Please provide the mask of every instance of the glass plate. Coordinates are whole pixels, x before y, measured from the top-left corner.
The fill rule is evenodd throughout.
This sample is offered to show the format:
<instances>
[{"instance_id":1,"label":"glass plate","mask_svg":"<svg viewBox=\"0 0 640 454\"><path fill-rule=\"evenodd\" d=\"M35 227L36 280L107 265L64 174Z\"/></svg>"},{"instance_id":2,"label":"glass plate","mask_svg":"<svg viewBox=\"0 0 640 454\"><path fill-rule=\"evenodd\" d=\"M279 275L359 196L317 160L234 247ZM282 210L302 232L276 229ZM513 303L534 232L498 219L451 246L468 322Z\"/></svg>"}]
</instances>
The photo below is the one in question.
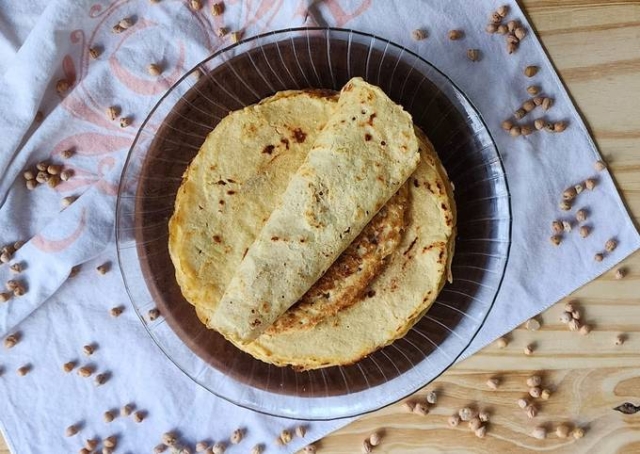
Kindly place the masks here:
<instances>
[{"instance_id":1,"label":"glass plate","mask_svg":"<svg viewBox=\"0 0 640 454\"><path fill-rule=\"evenodd\" d=\"M440 71L414 53L382 38L352 30L317 28L302 28L276 31L251 38L220 51L200 63L167 92L144 121L127 158L118 194L116 232L120 267L131 301L146 329L164 353L189 377L216 395L247 408L284 417L308 419L334 419L362 414L395 402L435 379L458 359L480 329L499 291L509 253L511 220L508 188L500 156L484 123L464 94ZM455 187L458 216L458 235L452 269L455 282L446 286L427 313L406 336L352 365L302 372L266 364L236 349L215 332L204 327L181 294L168 253L168 223L183 173L210 131L227 113L255 103L281 90L312 88L339 89L355 75L381 87L393 100L403 106L432 141ZM157 306L162 315L154 321L148 320L147 311Z\"/></svg>"}]
</instances>

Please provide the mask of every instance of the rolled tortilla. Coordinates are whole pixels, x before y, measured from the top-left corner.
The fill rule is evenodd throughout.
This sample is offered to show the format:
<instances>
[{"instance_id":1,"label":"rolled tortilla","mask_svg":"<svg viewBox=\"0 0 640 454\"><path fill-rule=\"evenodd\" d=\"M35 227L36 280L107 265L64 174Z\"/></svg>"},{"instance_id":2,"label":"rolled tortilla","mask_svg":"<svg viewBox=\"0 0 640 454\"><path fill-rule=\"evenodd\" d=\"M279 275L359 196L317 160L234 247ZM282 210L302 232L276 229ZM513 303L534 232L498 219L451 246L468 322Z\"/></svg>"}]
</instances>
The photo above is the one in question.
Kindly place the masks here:
<instances>
[{"instance_id":1,"label":"rolled tortilla","mask_svg":"<svg viewBox=\"0 0 640 454\"><path fill-rule=\"evenodd\" d=\"M241 344L251 342L268 328L316 282L363 229L371 219L416 169L420 158L411 116L387 97L381 89L355 77L343 87L336 109L321 132L303 164L292 177L279 203L242 260L218 304L208 318L209 326L233 341Z\"/></svg>"}]
</instances>

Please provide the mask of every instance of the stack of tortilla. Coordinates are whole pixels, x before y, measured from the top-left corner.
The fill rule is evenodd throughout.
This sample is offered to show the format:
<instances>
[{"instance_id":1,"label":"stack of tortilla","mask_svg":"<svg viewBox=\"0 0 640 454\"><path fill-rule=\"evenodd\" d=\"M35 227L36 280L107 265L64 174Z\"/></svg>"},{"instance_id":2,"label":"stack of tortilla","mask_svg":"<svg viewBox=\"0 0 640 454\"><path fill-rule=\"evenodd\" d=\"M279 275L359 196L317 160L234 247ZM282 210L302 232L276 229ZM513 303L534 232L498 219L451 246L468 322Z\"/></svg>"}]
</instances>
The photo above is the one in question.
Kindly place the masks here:
<instances>
[{"instance_id":1,"label":"stack of tortilla","mask_svg":"<svg viewBox=\"0 0 640 454\"><path fill-rule=\"evenodd\" d=\"M184 175L169 227L169 247L178 282L186 299L195 306L200 321L261 361L302 370L350 364L403 336L429 308L448 278L455 233L455 208L451 186L436 154L425 135L413 125L411 117L377 88L356 77L347 83L339 94L323 91L285 91L227 116L210 134Z\"/></svg>"}]
</instances>

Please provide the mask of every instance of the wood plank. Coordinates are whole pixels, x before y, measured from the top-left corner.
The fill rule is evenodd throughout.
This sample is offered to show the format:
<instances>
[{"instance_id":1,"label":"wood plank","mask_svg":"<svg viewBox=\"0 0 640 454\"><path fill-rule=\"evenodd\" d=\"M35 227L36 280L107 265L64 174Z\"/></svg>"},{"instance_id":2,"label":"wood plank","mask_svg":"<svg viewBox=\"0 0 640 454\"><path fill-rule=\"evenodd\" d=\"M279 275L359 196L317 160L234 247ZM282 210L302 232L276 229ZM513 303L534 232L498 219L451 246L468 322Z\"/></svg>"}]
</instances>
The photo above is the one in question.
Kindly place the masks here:
<instances>
[{"instance_id":1,"label":"wood plank","mask_svg":"<svg viewBox=\"0 0 640 454\"><path fill-rule=\"evenodd\" d=\"M362 440L373 431L383 430L384 441L374 452L418 454L453 452L469 453L543 451L554 453L640 453L640 415L624 416L611 408L626 401L640 402L640 306L636 297L640 292L640 254L635 254L623 264L631 273L620 282L609 273L576 292L588 321L596 327L587 337L569 332L557 321L563 305L553 306L541 316L542 330L533 333L520 327L512 333L511 343L504 350L491 345L450 370L417 396L423 398L427 390L438 389L439 401L434 410L426 417L403 413L398 404L366 416L321 441L321 452L352 454L359 451ZM626 201L637 220L640 213L640 125L636 104L640 90L640 7L638 0L614 1L598 0L524 0L524 6L565 82L593 131L596 141L607 160ZM480 441L464 425L454 429L447 427L447 417L463 406L475 403L490 410L491 418L487 437ZM529 420L514 402L526 394L525 378L534 371L542 371L545 382L553 392L550 400L542 402L539 417ZM579 440L558 438L552 433L547 440L536 440L528 435L534 426L541 424L552 430L560 422L576 423L586 428L585 438ZM539 350L530 357L523 355L522 348L530 341L538 342ZM502 379L499 389L491 392L484 383L493 375ZM614 344L615 336L622 332L628 334L628 342L619 346ZM0 439L0 454L9 454L7 447Z\"/></svg>"}]
</instances>

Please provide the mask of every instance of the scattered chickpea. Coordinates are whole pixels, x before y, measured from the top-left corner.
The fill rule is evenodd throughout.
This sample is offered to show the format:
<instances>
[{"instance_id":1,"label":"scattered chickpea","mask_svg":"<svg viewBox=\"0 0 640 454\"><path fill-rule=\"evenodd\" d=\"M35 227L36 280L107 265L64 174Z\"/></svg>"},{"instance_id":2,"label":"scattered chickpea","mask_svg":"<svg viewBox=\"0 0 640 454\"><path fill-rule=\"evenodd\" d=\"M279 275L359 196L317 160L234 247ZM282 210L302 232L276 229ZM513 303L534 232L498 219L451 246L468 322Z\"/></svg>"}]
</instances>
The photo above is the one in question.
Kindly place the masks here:
<instances>
[{"instance_id":1,"label":"scattered chickpea","mask_svg":"<svg viewBox=\"0 0 640 454\"><path fill-rule=\"evenodd\" d=\"M579 222L585 222L587 219L588 215L586 210L582 209L581 209L576 212L576 220Z\"/></svg>"},{"instance_id":2,"label":"scattered chickpea","mask_svg":"<svg viewBox=\"0 0 640 454\"><path fill-rule=\"evenodd\" d=\"M533 376L528 377L526 381L527 386L532 387L537 387L541 385L542 381L541 377L537 375L533 375Z\"/></svg>"},{"instance_id":3,"label":"scattered chickpea","mask_svg":"<svg viewBox=\"0 0 640 454\"><path fill-rule=\"evenodd\" d=\"M31 370L31 365L24 365L17 369L17 374L20 376L24 376L28 374Z\"/></svg>"},{"instance_id":4,"label":"scattered chickpea","mask_svg":"<svg viewBox=\"0 0 640 454\"><path fill-rule=\"evenodd\" d=\"M72 278L76 276L81 270L81 266L79 265L75 265L77 266L74 266L70 269L69 278Z\"/></svg>"},{"instance_id":5,"label":"scattered chickpea","mask_svg":"<svg viewBox=\"0 0 640 454\"><path fill-rule=\"evenodd\" d=\"M473 431L477 430L478 428L482 426L482 421L477 417L473 418L468 422L468 424L469 428Z\"/></svg>"},{"instance_id":6,"label":"scattered chickpea","mask_svg":"<svg viewBox=\"0 0 640 454\"><path fill-rule=\"evenodd\" d=\"M453 415L448 418L448 423L451 427L455 427L459 425L460 421L460 417L457 415Z\"/></svg>"},{"instance_id":7,"label":"scattered chickpea","mask_svg":"<svg viewBox=\"0 0 640 454\"><path fill-rule=\"evenodd\" d=\"M262 454L264 450L264 448L262 444L256 444L252 449L251 454Z\"/></svg>"},{"instance_id":8,"label":"scattered chickpea","mask_svg":"<svg viewBox=\"0 0 640 454\"><path fill-rule=\"evenodd\" d=\"M489 413L485 410L480 410L478 414L478 418L483 422L488 422L489 418Z\"/></svg>"},{"instance_id":9,"label":"scattered chickpea","mask_svg":"<svg viewBox=\"0 0 640 454\"><path fill-rule=\"evenodd\" d=\"M496 344L499 348L504 348L508 345L508 341L505 337L501 337L497 339Z\"/></svg>"},{"instance_id":10,"label":"scattered chickpea","mask_svg":"<svg viewBox=\"0 0 640 454\"><path fill-rule=\"evenodd\" d=\"M591 326L587 324L585 324L580 327L579 332L582 335L588 335L591 331Z\"/></svg>"},{"instance_id":11,"label":"scattered chickpea","mask_svg":"<svg viewBox=\"0 0 640 454\"><path fill-rule=\"evenodd\" d=\"M56 90L59 94L63 94L67 92L68 91L70 87L70 82L65 79L61 79L57 81L56 86Z\"/></svg>"},{"instance_id":12,"label":"scattered chickpea","mask_svg":"<svg viewBox=\"0 0 640 454\"><path fill-rule=\"evenodd\" d=\"M94 382L95 386L102 386L107 381L109 376L105 373L102 373L95 376Z\"/></svg>"},{"instance_id":13,"label":"scattered chickpea","mask_svg":"<svg viewBox=\"0 0 640 454\"><path fill-rule=\"evenodd\" d=\"M74 369L76 364L75 363L74 361L70 361L65 363L64 363L62 368L65 373L69 373Z\"/></svg>"},{"instance_id":14,"label":"scattered chickpea","mask_svg":"<svg viewBox=\"0 0 640 454\"><path fill-rule=\"evenodd\" d=\"M580 428L581 427L577 427L573 429L572 434L573 438L576 439L580 439L584 437L584 429Z\"/></svg>"},{"instance_id":15,"label":"scattered chickpea","mask_svg":"<svg viewBox=\"0 0 640 454\"><path fill-rule=\"evenodd\" d=\"M221 27L216 30L216 36L221 37L222 37L226 36L229 32L229 30L225 27ZM195 73L198 73L199 75L199 71Z\"/></svg>"},{"instance_id":16,"label":"scattered chickpea","mask_svg":"<svg viewBox=\"0 0 640 454\"><path fill-rule=\"evenodd\" d=\"M593 190L595 188L596 184L596 180L594 179L586 179L584 185L585 183L585 187L589 190Z\"/></svg>"},{"instance_id":17,"label":"scattered chickpea","mask_svg":"<svg viewBox=\"0 0 640 454\"><path fill-rule=\"evenodd\" d=\"M132 412L132 405L128 404L127 404L120 408L120 415L124 417L128 417Z\"/></svg>"},{"instance_id":18,"label":"scattered chickpea","mask_svg":"<svg viewBox=\"0 0 640 454\"><path fill-rule=\"evenodd\" d=\"M117 444L117 440L116 436L112 436L114 435L108 437L103 440L103 445L108 448L115 448Z\"/></svg>"},{"instance_id":19,"label":"scattered chickpea","mask_svg":"<svg viewBox=\"0 0 640 454\"><path fill-rule=\"evenodd\" d=\"M533 319L529 319L526 323L526 327L528 330L535 331L539 330L541 326L540 322L535 318L531 318Z\"/></svg>"},{"instance_id":20,"label":"scattered chickpea","mask_svg":"<svg viewBox=\"0 0 640 454\"><path fill-rule=\"evenodd\" d=\"M243 32L241 31L235 31L230 34L230 39L231 43L237 43L241 40L243 36Z\"/></svg>"},{"instance_id":21,"label":"scattered chickpea","mask_svg":"<svg viewBox=\"0 0 640 454\"><path fill-rule=\"evenodd\" d=\"M195 451L198 452L204 452L209 446L209 444L208 443L204 441L199 441L201 442L196 443L195 447Z\"/></svg>"},{"instance_id":22,"label":"scattered chickpea","mask_svg":"<svg viewBox=\"0 0 640 454\"><path fill-rule=\"evenodd\" d=\"M93 369L89 366L83 366L78 369L78 375L84 378L86 378L92 375L93 371Z\"/></svg>"},{"instance_id":23,"label":"scattered chickpea","mask_svg":"<svg viewBox=\"0 0 640 454\"><path fill-rule=\"evenodd\" d=\"M509 7L508 5L504 5L500 7L496 11L500 17L503 18L507 16L509 12Z\"/></svg>"},{"instance_id":24,"label":"scattered chickpea","mask_svg":"<svg viewBox=\"0 0 640 454\"><path fill-rule=\"evenodd\" d=\"M433 390L429 392L426 397L426 401L430 404L433 405L437 403L437 393Z\"/></svg>"},{"instance_id":25,"label":"scattered chickpea","mask_svg":"<svg viewBox=\"0 0 640 454\"><path fill-rule=\"evenodd\" d=\"M99 49L96 48L96 47L92 47L88 49L89 56L93 59L97 59L99 57L100 53Z\"/></svg>"},{"instance_id":26,"label":"scattered chickpea","mask_svg":"<svg viewBox=\"0 0 640 454\"><path fill-rule=\"evenodd\" d=\"M523 103L522 108L528 113L532 111L536 108L536 106L533 100L528 100Z\"/></svg>"},{"instance_id":27,"label":"scattered chickpea","mask_svg":"<svg viewBox=\"0 0 640 454\"><path fill-rule=\"evenodd\" d=\"M464 407L459 410L458 414L461 420L466 422L471 420L472 419L477 416L477 412L476 412L472 409L468 407Z\"/></svg>"},{"instance_id":28,"label":"scattered chickpea","mask_svg":"<svg viewBox=\"0 0 640 454\"><path fill-rule=\"evenodd\" d=\"M572 225L570 221L562 221L563 229L565 232L571 232L572 230Z\"/></svg>"},{"instance_id":29,"label":"scattered chickpea","mask_svg":"<svg viewBox=\"0 0 640 454\"><path fill-rule=\"evenodd\" d=\"M534 386L529 389L529 395L534 398L539 398L541 395L541 388L538 386Z\"/></svg>"},{"instance_id":30,"label":"scattered chickpea","mask_svg":"<svg viewBox=\"0 0 640 454\"><path fill-rule=\"evenodd\" d=\"M521 132L522 136L527 136L531 135L534 131L534 129L532 126L528 125L525 125L521 126Z\"/></svg>"},{"instance_id":31,"label":"scattered chickpea","mask_svg":"<svg viewBox=\"0 0 640 454\"><path fill-rule=\"evenodd\" d=\"M223 2L218 2L214 4L213 4L211 8L212 15L214 16L218 16L223 14L225 9L225 6Z\"/></svg>"},{"instance_id":32,"label":"scattered chickpea","mask_svg":"<svg viewBox=\"0 0 640 454\"><path fill-rule=\"evenodd\" d=\"M110 315L115 318L119 317L122 313L124 309L122 306L118 306L110 309Z\"/></svg>"},{"instance_id":33,"label":"scattered chickpea","mask_svg":"<svg viewBox=\"0 0 640 454\"><path fill-rule=\"evenodd\" d=\"M133 414L133 418L136 423L141 423L144 419L146 415L145 412L141 411L137 411Z\"/></svg>"},{"instance_id":34,"label":"scattered chickpea","mask_svg":"<svg viewBox=\"0 0 640 454\"><path fill-rule=\"evenodd\" d=\"M572 320L568 323L568 327L570 331L578 331L580 328L580 323L578 319L572 318Z\"/></svg>"},{"instance_id":35,"label":"scattered chickpea","mask_svg":"<svg viewBox=\"0 0 640 454\"><path fill-rule=\"evenodd\" d=\"M201 10L202 8L202 1L200 0L190 0L190 5L192 10L197 11Z\"/></svg>"},{"instance_id":36,"label":"scattered chickpea","mask_svg":"<svg viewBox=\"0 0 640 454\"><path fill-rule=\"evenodd\" d=\"M532 85L528 87L527 88L527 93L533 96L535 96L539 94L540 92L541 91L539 86Z\"/></svg>"},{"instance_id":37,"label":"scattered chickpea","mask_svg":"<svg viewBox=\"0 0 640 454\"><path fill-rule=\"evenodd\" d=\"M161 444L156 445L154 448L154 454L160 454L166 451L167 450L167 446L161 443Z\"/></svg>"},{"instance_id":38,"label":"scattered chickpea","mask_svg":"<svg viewBox=\"0 0 640 454\"><path fill-rule=\"evenodd\" d=\"M602 253L598 253L594 255L594 260L597 262L602 262L604 258L603 254Z\"/></svg>"},{"instance_id":39,"label":"scattered chickpea","mask_svg":"<svg viewBox=\"0 0 640 454\"><path fill-rule=\"evenodd\" d=\"M162 435L162 443L166 446L171 446L169 447L175 446L177 442L177 438L175 434L171 432L167 432Z\"/></svg>"},{"instance_id":40,"label":"scattered chickpea","mask_svg":"<svg viewBox=\"0 0 640 454\"><path fill-rule=\"evenodd\" d=\"M115 121L118 117L120 113L120 109L116 106L111 106L106 109L107 118L108 117L111 121Z\"/></svg>"},{"instance_id":41,"label":"scattered chickpea","mask_svg":"<svg viewBox=\"0 0 640 454\"><path fill-rule=\"evenodd\" d=\"M591 231L590 227L588 226L581 226L579 230L580 234L581 237L584 238L588 237ZM600 260L596 257L596 261L600 261L603 259L600 257ZM601 257L601 254L599 254L600 255Z\"/></svg>"},{"instance_id":42,"label":"scattered chickpea","mask_svg":"<svg viewBox=\"0 0 640 454\"><path fill-rule=\"evenodd\" d=\"M474 431L474 434L479 438L485 438L486 434L486 426L483 425Z\"/></svg>"},{"instance_id":43,"label":"scattered chickpea","mask_svg":"<svg viewBox=\"0 0 640 454\"><path fill-rule=\"evenodd\" d=\"M224 453L226 449L226 445L222 442L216 442L212 448L212 450L213 454L224 454Z\"/></svg>"},{"instance_id":44,"label":"scattered chickpea","mask_svg":"<svg viewBox=\"0 0 640 454\"><path fill-rule=\"evenodd\" d=\"M517 137L521 135L521 127L519 126L513 126L509 131L511 136L513 137Z\"/></svg>"},{"instance_id":45,"label":"scattered chickpea","mask_svg":"<svg viewBox=\"0 0 640 454\"><path fill-rule=\"evenodd\" d=\"M115 418L115 416L112 411L105 411L103 415L103 420L105 423L109 423L113 421Z\"/></svg>"},{"instance_id":46,"label":"scattered chickpea","mask_svg":"<svg viewBox=\"0 0 640 454\"><path fill-rule=\"evenodd\" d=\"M561 133L561 132L565 131L568 126L566 122L562 121L558 121L560 122L555 122L553 125L553 131L557 133Z\"/></svg>"},{"instance_id":47,"label":"scattered chickpea","mask_svg":"<svg viewBox=\"0 0 640 454\"><path fill-rule=\"evenodd\" d=\"M626 335L622 334L618 335L617 334L615 341L615 345L623 345L626 340Z\"/></svg>"},{"instance_id":48,"label":"scattered chickpea","mask_svg":"<svg viewBox=\"0 0 640 454\"><path fill-rule=\"evenodd\" d=\"M486 383L487 387L493 390L494 390L498 389L499 385L499 380L496 378L491 378L486 381Z\"/></svg>"},{"instance_id":49,"label":"scattered chickpea","mask_svg":"<svg viewBox=\"0 0 640 454\"><path fill-rule=\"evenodd\" d=\"M571 201L575 199L577 195L577 191L576 191L575 187L570 187L565 190L562 195L563 199L566 200Z\"/></svg>"},{"instance_id":50,"label":"scattered chickpea","mask_svg":"<svg viewBox=\"0 0 640 454\"><path fill-rule=\"evenodd\" d=\"M12 296L12 293L6 292L1 292L0 295L0 303L4 303L10 300Z\"/></svg>"},{"instance_id":51,"label":"scattered chickpea","mask_svg":"<svg viewBox=\"0 0 640 454\"><path fill-rule=\"evenodd\" d=\"M527 344L529 345L525 346L524 350L523 350L525 355L532 355L534 351L534 345L532 344Z\"/></svg>"},{"instance_id":52,"label":"scattered chickpea","mask_svg":"<svg viewBox=\"0 0 640 454\"><path fill-rule=\"evenodd\" d=\"M370 443L369 440L365 439L362 444L361 452L364 454L368 454L372 452L373 450L373 448Z\"/></svg>"},{"instance_id":53,"label":"scattered chickpea","mask_svg":"<svg viewBox=\"0 0 640 454\"><path fill-rule=\"evenodd\" d=\"M604 162L600 160L599 160L594 163L594 169L597 171L602 171L606 169L606 166Z\"/></svg>"},{"instance_id":54,"label":"scattered chickpea","mask_svg":"<svg viewBox=\"0 0 640 454\"><path fill-rule=\"evenodd\" d=\"M467 52L467 56L471 61L475 62L479 61L480 57L480 53L479 49L468 49Z\"/></svg>"},{"instance_id":55,"label":"scattered chickpea","mask_svg":"<svg viewBox=\"0 0 640 454\"><path fill-rule=\"evenodd\" d=\"M626 272L623 268L619 268L617 269L616 270L614 276L616 280L620 280L624 278L626 274Z\"/></svg>"},{"instance_id":56,"label":"scattered chickpea","mask_svg":"<svg viewBox=\"0 0 640 454\"><path fill-rule=\"evenodd\" d=\"M95 351L95 346L90 344L83 346L83 353L87 356L91 356Z\"/></svg>"},{"instance_id":57,"label":"scattered chickpea","mask_svg":"<svg viewBox=\"0 0 640 454\"><path fill-rule=\"evenodd\" d=\"M427 405L421 402L417 402L419 403L416 403L413 409L413 413L423 416L427 415L429 413L429 409Z\"/></svg>"},{"instance_id":58,"label":"scattered chickpea","mask_svg":"<svg viewBox=\"0 0 640 454\"><path fill-rule=\"evenodd\" d=\"M162 68L158 64L152 63L153 64L149 64L147 68L148 72L150 75L155 77L159 76L162 72Z\"/></svg>"},{"instance_id":59,"label":"scattered chickpea","mask_svg":"<svg viewBox=\"0 0 640 454\"><path fill-rule=\"evenodd\" d=\"M561 237L558 235L554 235L550 237L550 239L551 243L556 246L560 245L561 241Z\"/></svg>"},{"instance_id":60,"label":"scattered chickpea","mask_svg":"<svg viewBox=\"0 0 640 454\"><path fill-rule=\"evenodd\" d=\"M499 25L496 32L501 35L507 34L508 30L506 25Z\"/></svg>"},{"instance_id":61,"label":"scattered chickpea","mask_svg":"<svg viewBox=\"0 0 640 454\"><path fill-rule=\"evenodd\" d=\"M33 190L37 187L39 183L35 179L33 180L27 180L25 183L27 189L29 190Z\"/></svg>"},{"instance_id":62,"label":"scattered chickpea","mask_svg":"<svg viewBox=\"0 0 640 454\"><path fill-rule=\"evenodd\" d=\"M617 245L617 241L613 239L609 239L605 244L605 250L608 252L612 252L616 249Z\"/></svg>"},{"instance_id":63,"label":"scattered chickpea","mask_svg":"<svg viewBox=\"0 0 640 454\"><path fill-rule=\"evenodd\" d=\"M126 30L127 29L131 27L134 23L133 19L129 17L125 18L124 18L118 22L118 24L121 28Z\"/></svg>"},{"instance_id":64,"label":"scattered chickpea","mask_svg":"<svg viewBox=\"0 0 640 454\"><path fill-rule=\"evenodd\" d=\"M131 125L132 121L130 117L121 117L119 121L120 125L121 128L125 128Z\"/></svg>"},{"instance_id":65,"label":"scattered chickpea","mask_svg":"<svg viewBox=\"0 0 640 454\"><path fill-rule=\"evenodd\" d=\"M311 445L307 445L303 450L304 453L307 454L316 454L317 450L317 448L313 444Z\"/></svg>"},{"instance_id":66,"label":"scattered chickpea","mask_svg":"<svg viewBox=\"0 0 640 454\"><path fill-rule=\"evenodd\" d=\"M517 119L521 119L525 117L527 113L527 111L523 108L518 108L514 113L515 118Z\"/></svg>"},{"instance_id":67,"label":"scattered chickpea","mask_svg":"<svg viewBox=\"0 0 640 454\"><path fill-rule=\"evenodd\" d=\"M503 18L498 12L493 12L490 16L489 21L490 19L490 23L496 24L500 24Z\"/></svg>"},{"instance_id":68,"label":"scattered chickpea","mask_svg":"<svg viewBox=\"0 0 640 454\"><path fill-rule=\"evenodd\" d=\"M530 65L532 66L527 66L524 71L525 76L528 77L532 77L536 75L538 73L539 69L537 66L534 66Z\"/></svg>"},{"instance_id":69,"label":"scattered chickpea","mask_svg":"<svg viewBox=\"0 0 640 454\"><path fill-rule=\"evenodd\" d=\"M461 30L450 30L448 33L448 38L453 41L459 40L463 38L464 36L464 32Z\"/></svg>"},{"instance_id":70,"label":"scattered chickpea","mask_svg":"<svg viewBox=\"0 0 640 454\"><path fill-rule=\"evenodd\" d=\"M571 202L564 200L560 202L559 207L562 211L569 211L572 207L572 206Z\"/></svg>"},{"instance_id":71,"label":"scattered chickpea","mask_svg":"<svg viewBox=\"0 0 640 454\"><path fill-rule=\"evenodd\" d=\"M230 438L230 442L233 444L239 444L242 440L244 436L244 433L242 429L235 429ZM280 438L282 439L282 432ZM289 436L290 438L290 434L289 432Z\"/></svg>"},{"instance_id":72,"label":"scattered chickpea","mask_svg":"<svg viewBox=\"0 0 640 454\"><path fill-rule=\"evenodd\" d=\"M563 224L562 222L558 220L553 220L551 226L554 233L561 233L564 231Z\"/></svg>"},{"instance_id":73,"label":"scattered chickpea","mask_svg":"<svg viewBox=\"0 0 640 454\"><path fill-rule=\"evenodd\" d=\"M528 405L525 410L526 414L528 418L532 419L536 417L538 413L538 410L536 406L532 405Z\"/></svg>"},{"instance_id":74,"label":"scattered chickpea","mask_svg":"<svg viewBox=\"0 0 640 454\"><path fill-rule=\"evenodd\" d=\"M406 401L404 402L403 402L402 406L401 406L404 411L409 412L413 412L415 405L412 401Z\"/></svg>"},{"instance_id":75,"label":"scattered chickpea","mask_svg":"<svg viewBox=\"0 0 640 454\"><path fill-rule=\"evenodd\" d=\"M556 430L556 434L560 439L564 439L568 437L570 433L570 431L569 427L565 424L561 424L557 426Z\"/></svg>"},{"instance_id":76,"label":"scattered chickpea","mask_svg":"<svg viewBox=\"0 0 640 454\"><path fill-rule=\"evenodd\" d=\"M374 447L379 445L381 442L381 435L377 432L373 432L369 437L369 441L372 447L373 446Z\"/></svg>"},{"instance_id":77,"label":"scattered chickpea","mask_svg":"<svg viewBox=\"0 0 640 454\"><path fill-rule=\"evenodd\" d=\"M553 99L548 97L544 97L542 102L541 107L544 111L548 111L553 105Z\"/></svg>"},{"instance_id":78,"label":"scattered chickpea","mask_svg":"<svg viewBox=\"0 0 640 454\"><path fill-rule=\"evenodd\" d=\"M547 400L549 399L551 395L551 391L550 390L545 388L545 389L542 390L541 395L542 400Z\"/></svg>"},{"instance_id":79,"label":"scattered chickpea","mask_svg":"<svg viewBox=\"0 0 640 454\"><path fill-rule=\"evenodd\" d=\"M79 428L75 425L70 425L72 426L67 427L65 431L65 436L70 437L75 435L79 432Z\"/></svg>"},{"instance_id":80,"label":"scattered chickpea","mask_svg":"<svg viewBox=\"0 0 640 454\"><path fill-rule=\"evenodd\" d=\"M148 311L148 317L149 321L154 321L160 316L160 312L159 309L155 308L154 308Z\"/></svg>"},{"instance_id":81,"label":"scattered chickpea","mask_svg":"<svg viewBox=\"0 0 640 454\"><path fill-rule=\"evenodd\" d=\"M59 176L60 175L51 175L47 180L47 184L50 188L54 188L57 187L61 180Z\"/></svg>"},{"instance_id":82,"label":"scattered chickpea","mask_svg":"<svg viewBox=\"0 0 640 454\"><path fill-rule=\"evenodd\" d=\"M526 409L529 404L529 403L526 399L522 398L520 399L518 399L517 404L521 409Z\"/></svg>"},{"instance_id":83,"label":"scattered chickpea","mask_svg":"<svg viewBox=\"0 0 640 454\"><path fill-rule=\"evenodd\" d=\"M495 34L497 32L498 26L495 24L491 23L487 25L485 29L487 33L491 34Z\"/></svg>"},{"instance_id":84,"label":"scattered chickpea","mask_svg":"<svg viewBox=\"0 0 640 454\"><path fill-rule=\"evenodd\" d=\"M14 333L7 336L4 341L4 346L6 349L10 349L14 347L19 341L20 340L20 336L18 333Z\"/></svg>"},{"instance_id":85,"label":"scattered chickpea","mask_svg":"<svg viewBox=\"0 0 640 454\"><path fill-rule=\"evenodd\" d=\"M543 426L539 426L535 428L534 428L531 434L531 436L537 439L541 440L546 438L546 430Z\"/></svg>"},{"instance_id":86,"label":"scattered chickpea","mask_svg":"<svg viewBox=\"0 0 640 454\"><path fill-rule=\"evenodd\" d=\"M85 442L85 447L88 451L92 451L96 449L98 445L98 440L96 439L87 439Z\"/></svg>"},{"instance_id":87,"label":"scattered chickpea","mask_svg":"<svg viewBox=\"0 0 640 454\"><path fill-rule=\"evenodd\" d=\"M109 262L105 262L97 267L96 270L100 275L105 275L110 269L110 264Z\"/></svg>"}]
</instances>

